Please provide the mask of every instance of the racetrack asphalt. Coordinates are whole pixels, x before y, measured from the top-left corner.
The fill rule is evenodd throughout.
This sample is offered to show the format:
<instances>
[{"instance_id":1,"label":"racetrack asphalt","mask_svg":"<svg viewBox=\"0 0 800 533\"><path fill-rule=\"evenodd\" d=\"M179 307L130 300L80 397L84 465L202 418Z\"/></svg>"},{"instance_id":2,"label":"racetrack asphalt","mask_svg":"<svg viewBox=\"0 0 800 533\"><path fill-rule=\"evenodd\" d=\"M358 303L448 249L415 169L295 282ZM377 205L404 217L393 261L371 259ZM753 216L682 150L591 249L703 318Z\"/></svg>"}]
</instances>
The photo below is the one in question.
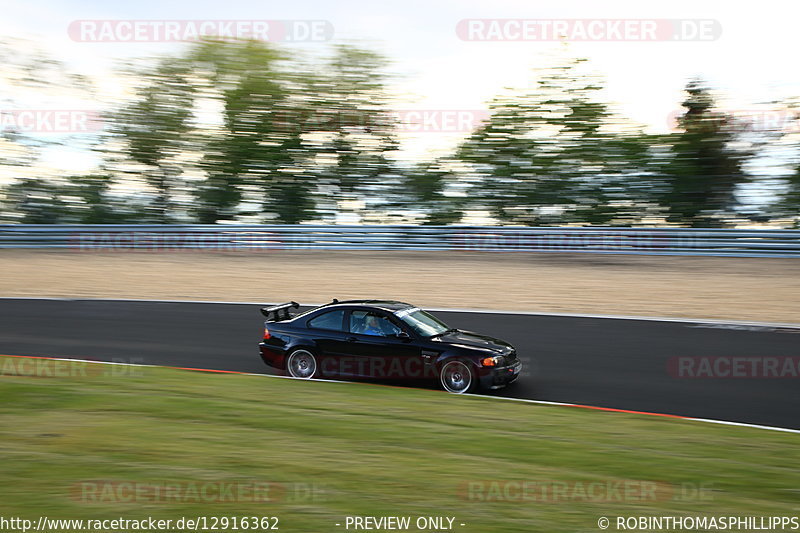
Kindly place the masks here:
<instances>
[{"instance_id":1,"label":"racetrack asphalt","mask_svg":"<svg viewBox=\"0 0 800 533\"><path fill-rule=\"evenodd\" d=\"M442 311L434 313L451 326L499 337L514 344L525 366L520 379L508 388L487 393L493 395L596 406L800 429L800 376L796 374L800 353L800 329L703 324L692 322L634 320L495 313ZM259 359L257 347L264 327L258 304L78 300L1 299L0 304L0 354L57 357L262 373L273 373ZM766 359L777 365L770 374L782 377L752 377L752 369L762 370ZM693 371L707 377L683 377Z\"/></svg>"}]
</instances>

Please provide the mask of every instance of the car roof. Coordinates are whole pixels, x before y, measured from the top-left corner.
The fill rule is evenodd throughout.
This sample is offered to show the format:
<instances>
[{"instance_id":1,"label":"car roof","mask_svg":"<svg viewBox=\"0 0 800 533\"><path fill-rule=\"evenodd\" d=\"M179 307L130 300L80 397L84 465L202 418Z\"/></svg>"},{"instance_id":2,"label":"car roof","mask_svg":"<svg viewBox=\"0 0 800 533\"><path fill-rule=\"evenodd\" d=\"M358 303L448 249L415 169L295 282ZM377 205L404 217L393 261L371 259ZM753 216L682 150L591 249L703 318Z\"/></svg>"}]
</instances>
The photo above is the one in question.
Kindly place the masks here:
<instances>
[{"instance_id":1,"label":"car roof","mask_svg":"<svg viewBox=\"0 0 800 533\"><path fill-rule=\"evenodd\" d=\"M328 308L338 306L351 306L355 305L373 307L392 312L415 307L413 305L403 302L391 300L365 299L361 300L334 301L322 307Z\"/></svg>"}]
</instances>

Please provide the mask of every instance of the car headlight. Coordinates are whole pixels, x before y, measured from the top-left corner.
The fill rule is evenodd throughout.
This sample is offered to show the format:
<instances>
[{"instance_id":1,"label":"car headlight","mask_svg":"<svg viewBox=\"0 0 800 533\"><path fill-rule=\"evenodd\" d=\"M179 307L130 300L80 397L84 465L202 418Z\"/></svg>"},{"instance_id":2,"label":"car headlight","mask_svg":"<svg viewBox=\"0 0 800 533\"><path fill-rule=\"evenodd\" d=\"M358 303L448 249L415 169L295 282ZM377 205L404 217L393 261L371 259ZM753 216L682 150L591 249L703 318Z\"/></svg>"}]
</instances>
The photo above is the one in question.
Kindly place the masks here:
<instances>
[{"instance_id":1,"label":"car headlight","mask_svg":"<svg viewBox=\"0 0 800 533\"><path fill-rule=\"evenodd\" d=\"M481 360L482 366L488 367L499 366L503 364L504 360L502 356L491 356L493 357L488 357Z\"/></svg>"}]
</instances>

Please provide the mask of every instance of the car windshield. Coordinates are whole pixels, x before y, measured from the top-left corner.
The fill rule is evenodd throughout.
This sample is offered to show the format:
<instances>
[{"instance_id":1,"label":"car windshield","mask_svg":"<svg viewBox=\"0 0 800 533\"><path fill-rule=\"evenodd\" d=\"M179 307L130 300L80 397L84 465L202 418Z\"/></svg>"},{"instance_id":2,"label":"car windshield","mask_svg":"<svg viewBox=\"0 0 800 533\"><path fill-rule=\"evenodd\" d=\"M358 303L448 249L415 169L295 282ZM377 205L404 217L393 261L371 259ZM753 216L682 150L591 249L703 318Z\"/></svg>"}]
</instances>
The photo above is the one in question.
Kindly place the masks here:
<instances>
[{"instance_id":1,"label":"car windshield","mask_svg":"<svg viewBox=\"0 0 800 533\"><path fill-rule=\"evenodd\" d=\"M398 311L394 314L414 330L418 334L422 336L427 337L444 333L450 329L448 326L432 315L417 308L411 308Z\"/></svg>"}]
</instances>

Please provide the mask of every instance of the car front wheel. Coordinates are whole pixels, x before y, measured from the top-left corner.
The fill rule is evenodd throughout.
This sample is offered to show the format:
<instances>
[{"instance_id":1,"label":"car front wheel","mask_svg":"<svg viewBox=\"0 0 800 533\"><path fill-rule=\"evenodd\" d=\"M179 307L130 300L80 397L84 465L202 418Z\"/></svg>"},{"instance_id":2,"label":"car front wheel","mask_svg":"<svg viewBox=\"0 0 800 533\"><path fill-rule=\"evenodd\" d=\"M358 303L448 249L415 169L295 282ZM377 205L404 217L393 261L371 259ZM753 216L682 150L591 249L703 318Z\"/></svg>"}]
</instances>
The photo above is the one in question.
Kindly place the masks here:
<instances>
[{"instance_id":1,"label":"car front wheel","mask_svg":"<svg viewBox=\"0 0 800 533\"><path fill-rule=\"evenodd\" d=\"M288 357L286 367L289 374L293 377L303 379L310 379L316 374L317 368L316 360L313 354L307 350L303 349L298 349L291 352Z\"/></svg>"},{"instance_id":2,"label":"car front wheel","mask_svg":"<svg viewBox=\"0 0 800 533\"><path fill-rule=\"evenodd\" d=\"M461 361L450 361L441 367L440 372L440 380L442 385L445 390L451 393L458 394L466 393L474 389L476 385L476 380L473 372L469 365Z\"/></svg>"}]
</instances>

